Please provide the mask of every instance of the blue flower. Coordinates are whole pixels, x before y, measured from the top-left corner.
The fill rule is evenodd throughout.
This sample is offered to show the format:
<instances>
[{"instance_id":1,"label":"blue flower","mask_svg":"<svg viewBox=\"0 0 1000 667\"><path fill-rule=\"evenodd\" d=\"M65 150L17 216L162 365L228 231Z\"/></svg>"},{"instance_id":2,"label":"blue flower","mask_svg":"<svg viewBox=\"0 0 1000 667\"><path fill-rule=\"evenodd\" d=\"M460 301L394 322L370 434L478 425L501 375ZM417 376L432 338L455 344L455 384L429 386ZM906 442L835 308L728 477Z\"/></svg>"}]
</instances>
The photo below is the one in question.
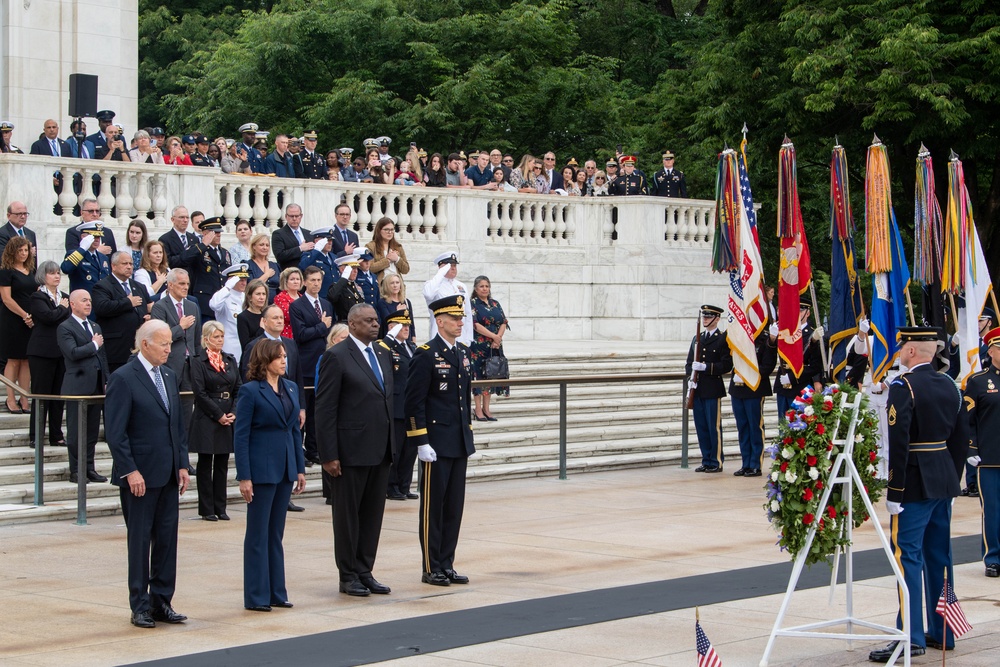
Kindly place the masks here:
<instances>
[{"instance_id":1,"label":"blue flower","mask_svg":"<svg viewBox=\"0 0 1000 667\"><path fill-rule=\"evenodd\" d=\"M798 431L802 431L807 428L807 424L803 421L797 418L796 421L790 423L789 427L793 430Z\"/></svg>"}]
</instances>

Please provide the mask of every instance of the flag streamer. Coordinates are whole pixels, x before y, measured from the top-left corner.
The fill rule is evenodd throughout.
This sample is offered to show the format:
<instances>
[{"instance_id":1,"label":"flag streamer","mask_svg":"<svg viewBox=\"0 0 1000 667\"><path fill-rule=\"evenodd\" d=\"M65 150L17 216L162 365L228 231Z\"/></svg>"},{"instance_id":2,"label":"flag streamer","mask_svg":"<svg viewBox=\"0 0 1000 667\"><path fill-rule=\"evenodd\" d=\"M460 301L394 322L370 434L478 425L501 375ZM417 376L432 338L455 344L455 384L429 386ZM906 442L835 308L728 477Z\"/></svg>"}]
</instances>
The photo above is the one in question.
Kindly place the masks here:
<instances>
[{"instance_id":1,"label":"flag streamer","mask_svg":"<svg viewBox=\"0 0 1000 667\"><path fill-rule=\"evenodd\" d=\"M863 312L860 289L855 263L855 251L853 237L855 227L850 202L846 153L843 147L838 145L832 151L830 166L830 203L831 273L831 304L829 316L830 341L833 377L839 379L846 367L848 350L847 345L858 330L858 322Z\"/></svg>"},{"instance_id":2,"label":"flag streamer","mask_svg":"<svg viewBox=\"0 0 1000 667\"><path fill-rule=\"evenodd\" d=\"M778 209L777 234L781 241L778 299L778 353L795 376L799 378L803 369L803 351L802 336L799 324L799 296L808 289L812 279L809 249L803 222L797 189L797 170L794 144L786 137L779 152Z\"/></svg>"},{"instance_id":3,"label":"flag streamer","mask_svg":"<svg viewBox=\"0 0 1000 667\"><path fill-rule=\"evenodd\" d=\"M728 149L719 155L717 171L715 224L716 230L713 245L712 270L716 272L734 271L738 266L739 246L738 230L740 197L739 190L739 181L736 168L735 151Z\"/></svg>"},{"instance_id":4,"label":"flag streamer","mask_svg":"<svg viewBox=\"0 0 1000 667\"><path fill-rule=\"evenodd\" d=\"M941 275L943 240L943 230L942 213L937 199L931 153L922 145L916 161L916 170L914 204L915 215L914 226L914 253L913 280L923 286L931 285L940 280Z\"/></svg>"},{"instance_id":5,"label":"flag streamer","mask_svg":"<svg viewBox=\"0 0 1000 667\"><path fill-rule=\"evenodd\" d=\"M891 179L886 147L875 136L875 141L869 148L867 157L865 191L866 241L866 270L870 273L887 273L892 270L891 233L890 226L895 225L895 221L891 198Z\"/></svg>"}]
</instances>

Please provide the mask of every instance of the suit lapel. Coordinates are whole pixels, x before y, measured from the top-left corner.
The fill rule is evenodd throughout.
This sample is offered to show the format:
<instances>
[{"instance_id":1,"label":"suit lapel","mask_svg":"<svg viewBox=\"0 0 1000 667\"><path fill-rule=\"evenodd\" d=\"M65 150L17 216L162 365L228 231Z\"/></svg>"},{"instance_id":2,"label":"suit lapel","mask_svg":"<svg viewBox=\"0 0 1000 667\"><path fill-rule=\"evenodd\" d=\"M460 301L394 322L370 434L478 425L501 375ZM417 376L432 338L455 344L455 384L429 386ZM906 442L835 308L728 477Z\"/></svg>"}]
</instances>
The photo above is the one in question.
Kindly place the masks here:
<instances>
[{"instance_id":1,"label":"suit lapel","mask_svg":"<svg viewBox=\"0 0 1000 667\"><path fill-rule=\"evenodd\" d=\"M349 346L350 354L357 364L361 367L375 387L375 388L384 393L383 387L380 387L376 376L367 358L352 340ZM380 364L380 370L382 370L384 379L385 373ZM376 358L378 361L378 356L376 351Z\"/></svg>"},{"instance_id":2,"label":"suit lapel","mask_svg":"<svg viewBox=\"0 0 1000 667\"><path fill-rule=\"evenodd\" d=\"M285 422L285 414L280 400L275 392L271 388L265 379L260 382L260 391L266 400L277 413L282 421ZM279 383L282 381L279 377Z\"/></svg>"},{"instance_id":3,"label":"suit lapel","mask_svg":"<svg viewBox=\"0 0 1000 667\"><path fill-rule=\"evenodd\" d=\"M135 371L139 381L147 390L155 400L156 404L166 413L168 409L164 405L159 393L148 373L137 356L133 362L135 366ZM168 392L168 401L170 400Z\"/></svg>"}]
</instances>

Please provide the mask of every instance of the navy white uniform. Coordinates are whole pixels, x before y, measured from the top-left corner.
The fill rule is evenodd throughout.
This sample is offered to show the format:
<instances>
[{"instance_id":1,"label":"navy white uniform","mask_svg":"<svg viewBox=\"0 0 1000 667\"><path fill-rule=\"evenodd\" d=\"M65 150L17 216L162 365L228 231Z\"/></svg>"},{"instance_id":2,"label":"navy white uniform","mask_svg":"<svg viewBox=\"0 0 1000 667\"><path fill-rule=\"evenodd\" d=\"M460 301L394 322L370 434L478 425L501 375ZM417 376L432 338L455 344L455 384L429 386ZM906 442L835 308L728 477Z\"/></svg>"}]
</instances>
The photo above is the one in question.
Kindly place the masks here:
<instances>
[{"instance_id":1,"label":"navy white uniform","mask_svg":"<svg viewBox=\"0 0 1000 667\"><path fill-rule=\"evenodd\" d=\"M689 377L692 372L692 362L699 361L706 364L708 368L698 373L697 386L694 392L694 407L693 411L699 446L702 454L702 465L695 471L702 472L720 472L724 461L721 422L721 399L727 394L723 376L732 371L733 366L731 353L724 333L717 329L702 332L699 353L696 360L695 351L699 341L696 336L692 341L685 367L685 372Z\"/></svg>"},{"instance_id":2,"label":"navy white uniform","mask_svg":"<svg viewBox=\"0 0 1000 667\"><path fill-rule=\"evenodd\" d=\"M991 361L987 369L967 379L964 395L965 405L968 415L970 443L968 455L972 457L978 456L981 460L975 469L978 474L976 479L983 513L982 524L982 553L988 576L997 576L1000 572L1000 370Z\"/></svg>"},{"instance_id":3,"label":"navy white uniform","mask_svg":"<svg viewBox=\"0 0 1000 667\"><path fill-rule=\"evenodd\" d=\"M756 356L760 377L758 387L754 389L742 382L737 382L738 376L734 373L730 381L729 390L733 411L737 424L742 462L742 468L734 474L738 476L761 476L763 450L765 435L763 416L763 407L765 398L772 395L770 376L775 367L777 358L777 347L770 342L766 327L757 337L755 341Z\"/></svg>"}]
</instances>

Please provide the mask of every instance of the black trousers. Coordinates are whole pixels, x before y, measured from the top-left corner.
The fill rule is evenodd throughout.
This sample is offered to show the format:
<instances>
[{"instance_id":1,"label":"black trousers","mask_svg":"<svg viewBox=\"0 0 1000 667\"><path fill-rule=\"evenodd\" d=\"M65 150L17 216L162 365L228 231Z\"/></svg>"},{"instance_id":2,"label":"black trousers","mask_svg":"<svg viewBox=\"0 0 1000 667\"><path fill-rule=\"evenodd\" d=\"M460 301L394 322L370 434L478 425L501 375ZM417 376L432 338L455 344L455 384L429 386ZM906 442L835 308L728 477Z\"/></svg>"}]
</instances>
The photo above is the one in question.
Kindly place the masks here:
<instances>
[{"instance_id":1,"label":"black trousers","mask_svg":"<svg viewBox=\"0 0 1000 667\"><path fill-rule=\"evenodd\" d=\"M31 377L31 392L43 394L60 394L65 368L64 358L60 356L55 358L29 356L28 360ZM64 401L39 401L37 405L42 414L43 434L44 437L44 425L48 420L49 444L55 444L65 439L62 424L64 409ZM32 444L35 440L35 415L32 415L29 428L29 439Z\"/></svg>"},{"instance_id":2,"label":"black trousers","mask_svg":"<svg viewBox=\"0 0 1000 667\"><path fill-rule=\"evenodd\" d=\"M67 423L66 433L67 431L66 444L68 449L70 470L74 475L77 471L78 445L79 438L77 420L80 403L73 401L69 401L66 407ZM87 470L94 470L95 447L99 436L102 404L87 404L87 413L86 436ZM103 387L99 381L97 386L92 390L91 395L103 394Z\"/></svg>"},{"instance_id":3,"label":"black trousers","mask_svg":"<svg viewBox=\"0 0 1000 667\"><path fill-rule=\"evenodd\" d=\"M198 512L200 516L205 516L225 514L227 505L227 487L228 465L230 454L198 454L197 469L196 474L198 497Z\"/></svg>"},{"instance_id":4,"label":"black trousers","mask_svg":"<svg viewBox=\"0 0 1000 667\"><path fill-rule=\"evenodd\" d=\"M388 454L378 466L343 466L341 476L332 478L333 507L332 505L335 558L341 581L350 581L371 575L376 557L383 519L390 462Z\"/></svg>"},{"instance_id":5,"label":"black trousers","mask_svg":"<svg viewBox=\"0 0 1000 667\"><path fill-rule=\"evenodd\" d=\"M157 488L147 488L142 498L132 495L127 479L121 480L120 495L127 531L129 603L133 612L148 611L163 604L170 604L175 590L179 498L177 481L172 475L166 486Z\"/></svg>"},{"instance_id":6,"label":"black trousers","mask_svg":"<svg viewBox=\"0 0 1000 667\"><path fill-rule=\"evenodd\" d=\"M422 554L424 572L439 572L452 568L464 509L467 463L467 458L440 457L433 463L421 462L419 470L420 479L419 536Z\"/></svg>"},{"instance_id":7,"label":"black trousers","mask_svg":"<svg viewBox=\"0 0 1000 667\"><path fill-rule=\"evenodd\" d=\"M395 447L393 453L393 461L390 467L388 486L389 491L396 490L404 494L409 493L412 482L414 465L417 458L417 450L415 445L408 442L406 435L406 419L394 419L395 439Z\"/></svg>"},{"instance_id":8,"label":"black trousers","mask_svg":"<svg viewBox=\"0 0 1000 667\"><path fill-rule=\"evenodd\" d=\"M319 462L318 445L316 435L315 396L315 390L306 389L306 420L304 426L304 439L305 459L308 461Z\"/></svg>"}]
</instances>

